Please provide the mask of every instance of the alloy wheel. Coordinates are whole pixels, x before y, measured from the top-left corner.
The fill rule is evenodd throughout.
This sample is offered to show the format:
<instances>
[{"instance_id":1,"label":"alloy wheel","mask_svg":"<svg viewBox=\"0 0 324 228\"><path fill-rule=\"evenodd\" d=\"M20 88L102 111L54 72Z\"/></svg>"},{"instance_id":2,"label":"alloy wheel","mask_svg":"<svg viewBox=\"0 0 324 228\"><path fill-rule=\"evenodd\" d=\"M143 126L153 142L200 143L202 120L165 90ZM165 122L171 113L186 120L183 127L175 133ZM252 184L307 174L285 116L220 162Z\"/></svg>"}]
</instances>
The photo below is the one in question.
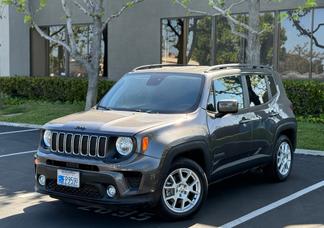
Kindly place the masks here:
<instances>
[{"instance_id":1,"label":"alloy wheel","mask_svg":"<svg viewBox=\"0 0 324 228\"><path fill-rule=\"evenodd\" d=\"M163 198L164 202L168 209L176 213L184 213L189 211L196 206L201 196L202 186L201 182L198 176L194 171L187 168L179 168L170 173L166 179L163 188Z\"/></svg>"},{"instance_id":2,"label":"alloy wheel","mask_svg":"<svg viewBox=\"0 0 324 228\"><path fill-rule=\"evenodd\" d=\"M289 143L285 141L280 144L277 155L277 168L279 172L282 176L286 176L289 172L291 167L291 149L289 144L287 144Z\"/></svg>"}]
</instances>

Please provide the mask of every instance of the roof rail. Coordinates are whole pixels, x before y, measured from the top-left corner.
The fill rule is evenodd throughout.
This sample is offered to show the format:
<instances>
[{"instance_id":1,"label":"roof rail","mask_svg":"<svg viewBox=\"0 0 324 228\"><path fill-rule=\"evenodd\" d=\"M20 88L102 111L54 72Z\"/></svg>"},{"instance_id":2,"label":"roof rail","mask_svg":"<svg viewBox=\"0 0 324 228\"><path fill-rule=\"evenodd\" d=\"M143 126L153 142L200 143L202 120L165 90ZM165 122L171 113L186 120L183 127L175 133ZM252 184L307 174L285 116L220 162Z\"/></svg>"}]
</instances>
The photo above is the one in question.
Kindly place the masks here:
<instances>
[{"instance_id":1,"label":"roof rail","mask_svg":"<svg viewBox=\"0 0 324 228\"><path fill-rule=\"evenodd\" d=\"M272 67L270 66L261 65L257 65L243 64L236 63L234 64L226 64L216 65L212 66L205 71L206 73L209 72L217 70L219 70L231 68L237 67L238 68L244 68L261 69L271 69L272 71Z\"/></svg>"},{"instance_id":2,"label":"roof rail","mask_svg":"<svg viewBox=\"0 0 324 228\"><path fill-rule=\"evenodd\" d=\"M189 66L198 66L200 65L196 65L182 64L153 64L149 65L146 65L140 66L136 68L135 68L131 71L135 71L149 69L159 68L166 67L174 67Z\"/></svg>"}]
</instances>

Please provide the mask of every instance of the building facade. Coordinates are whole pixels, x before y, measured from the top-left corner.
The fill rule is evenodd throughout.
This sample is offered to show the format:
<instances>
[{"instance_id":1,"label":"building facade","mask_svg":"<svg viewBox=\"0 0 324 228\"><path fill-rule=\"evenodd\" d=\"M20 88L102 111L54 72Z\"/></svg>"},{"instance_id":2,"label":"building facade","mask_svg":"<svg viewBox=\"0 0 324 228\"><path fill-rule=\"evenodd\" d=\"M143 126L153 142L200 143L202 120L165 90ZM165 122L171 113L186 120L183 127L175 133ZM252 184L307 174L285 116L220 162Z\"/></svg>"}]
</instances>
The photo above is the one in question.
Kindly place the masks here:
<instances>
[{"instance_id":1,"label":"building facade","mask_svg":"<svg viewBox=\"0 0 324 228\"><path fill-rule=\"evenodd\" d=\"M246 62L246 41L232 33L226 19L220 16L188 15L184 9L168 0L145 0L111 22L103 34L102 45L103 54L100 74L114 80L118 80L123 74L140 65L159 63L197 64L208 65L238 62L242 63ZM300 14L298 20L292 20L291 10L303 5L304 0L264 1L261 6L261 24L265 29L260 38L261 44L261 63L272 66L281 73L284 78L292 78L305 79L312 78L324 80L324 0L318 0L317 7ZM82 66L69 56L63 47L45 40L33 29L24 24L22 15L16 13L14 8L5 7L0 10L0 76L64 76L85 77L86 73ZM63 11L59 0L48 1L47 7L36 14L37 23L51 36L65 40L65 31ZM91 31L90 20L77 9L72 9L75 36L80 50L85 56L89 52ZM208 0L194 0L190 8L207 12L211 15L215 13L208 5ZM106 0L107 15L118 11L127 0ZM234 17L242 22L246 22L248 18L246 7L242 5L232 9ZM35 9L38 1L33 0ZM227 5L232 1L226 1Z\"/></svg>"}]
</instances>

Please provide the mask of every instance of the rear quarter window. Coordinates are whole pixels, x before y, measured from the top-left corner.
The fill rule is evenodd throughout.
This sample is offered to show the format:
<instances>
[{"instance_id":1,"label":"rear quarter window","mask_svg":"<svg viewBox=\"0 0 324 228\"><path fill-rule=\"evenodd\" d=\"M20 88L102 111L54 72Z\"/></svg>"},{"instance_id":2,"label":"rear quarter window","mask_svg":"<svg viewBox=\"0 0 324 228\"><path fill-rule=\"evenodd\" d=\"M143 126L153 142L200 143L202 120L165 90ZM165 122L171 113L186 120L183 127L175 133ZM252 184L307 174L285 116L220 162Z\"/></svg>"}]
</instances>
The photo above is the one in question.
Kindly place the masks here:
<instances>
[{"instance_id":1,"label":"rear quarter window","mask_svg":"<svg viewBox=\"0 0 324 228\"><path fill-rule=\"evenodd\" d=\"M273 77L274 76L268 75L268 80L269 86L271 93L272 96L275 96L277 93L277 89L276 84Z\"/></svg>"}]
</instances>

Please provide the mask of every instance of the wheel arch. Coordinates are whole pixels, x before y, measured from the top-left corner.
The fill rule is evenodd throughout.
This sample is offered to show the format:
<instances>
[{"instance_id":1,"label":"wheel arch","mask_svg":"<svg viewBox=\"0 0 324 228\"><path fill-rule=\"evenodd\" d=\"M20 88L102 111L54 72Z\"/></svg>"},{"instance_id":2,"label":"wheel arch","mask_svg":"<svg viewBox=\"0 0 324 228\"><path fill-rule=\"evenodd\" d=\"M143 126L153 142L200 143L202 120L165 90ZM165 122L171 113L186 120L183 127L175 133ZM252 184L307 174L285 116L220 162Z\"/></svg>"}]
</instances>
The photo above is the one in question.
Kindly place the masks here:
<instances>
[{"instance_id":1,"label":"wheel arch","mask_svg":"<svg viewBox=\"0 0 324 228\"><path fill-rule=\"evenodd\" d=\"M297 126L296 122L288 122L279 126L276 132L274 143L280 136L280 135L284 135L288 137L292 144L293 150L295 150L297 145Z\"/></svg>"},{"instance_id":2,"label":"wheel arch","mask_svg":"<svg viewBox=\"0 0 324 228\"><path fill-rule=\"evenodd\" d=\"M208 179L209 179L211 171L211 157L208 149L208 145L206 142L202 141L198 140L200 141L193 141L185 143L180 144L169 149L165 155L165 158L164 167L170 167L172 163L173 162L178 159L185 158L191 159L192 160L196 162L204 171Z\"/></svg>"}]
</instances>

